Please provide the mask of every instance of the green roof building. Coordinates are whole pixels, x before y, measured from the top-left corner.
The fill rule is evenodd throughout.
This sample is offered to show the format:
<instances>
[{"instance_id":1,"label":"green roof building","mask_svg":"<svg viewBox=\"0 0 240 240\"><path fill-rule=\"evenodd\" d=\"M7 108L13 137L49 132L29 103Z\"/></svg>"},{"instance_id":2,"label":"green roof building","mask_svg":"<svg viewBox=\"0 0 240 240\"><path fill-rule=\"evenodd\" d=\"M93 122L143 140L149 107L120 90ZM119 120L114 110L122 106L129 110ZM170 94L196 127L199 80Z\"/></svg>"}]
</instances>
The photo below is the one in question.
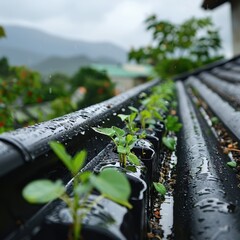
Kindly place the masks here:
<instances>
[{"instance_id":1,"label":"green roof building","mask_svg":"<svg viewBox=\"0 0 240 240\"><path fill-rule=\"evenodd\" d=\"M125 91L131 88L144 82L153 75L153 70L151 66L140 65L126 64L121 65L111 64L92 64L89 66L99 71L103 71L107 73L108 75L116 85L116 91L120 93Z\"/></svg>"}]
</instances>

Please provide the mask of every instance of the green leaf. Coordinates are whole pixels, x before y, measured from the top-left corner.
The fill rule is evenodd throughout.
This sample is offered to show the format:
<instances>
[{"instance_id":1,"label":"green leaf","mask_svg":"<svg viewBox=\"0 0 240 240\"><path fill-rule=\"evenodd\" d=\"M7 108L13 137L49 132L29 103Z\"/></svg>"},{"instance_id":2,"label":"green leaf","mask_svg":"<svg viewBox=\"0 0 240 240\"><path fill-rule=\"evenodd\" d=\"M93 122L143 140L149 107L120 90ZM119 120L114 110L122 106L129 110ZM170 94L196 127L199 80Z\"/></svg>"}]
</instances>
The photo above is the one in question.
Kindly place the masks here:
<instances>
[{"instance_id":1,"label":"green leaf","mask_svg":"<svg viewBox=\"0 0 240 240\"><path fill-rule=\"evenodd\" d=\"M147 124L152 125L156 124L156 120L152 119L147 119L146 122Z\"/></svg>"},{"instance_id":2,"label":"green leaf","mask_svg":"<svg viewBox=\"0 0 240 240\"><path fill-rule=\"evenodd\" d=\"M127 152L126 148L123 146L118 146L117 148L117 152L122 154L126 154Z\"/></svg>"},{"instance_id":3,"label":"green leaf","mask_svg":"<svg viewBox=\"0 0 240 240\"><path fill-rule=\"evenodd\" d=\"M123 137L119 137L119 144L123 146L127 145L126 144L126 137L125 136Z\"/></svg>"},{"instance_id":4,"label":"green leaf","mask_svg":"<svg viewBox=\"0 0 240 240\"><path fill-rule=\"evenodd\" d=\"M127 167L126 165L126 170L128 170L132 172L137 172L137 170L136 166L132 166L128 165Z\"/></svg>"},{"instance_id":5,"label":"green leaf","mask_svg":"<svg viewBox=\"0 0 240 240\"><path fill-rule=\"evenodd\" d=\"M76 174L77 174L84 164L86 159L87 153L85 150L83 150L81 151L75 155L72 161L72 169L75 175Z\"/></svg>"},{"instance_id":6,"label":"green leaf","mask_svg":"<svg viewBox=\"0 0 240 240\"><path fill-rule=\"evenodd\" d=\"M155 182L153 182L154 187L158 193L159 193L163 196L165 196L166 192L167 192L165 186L163 184Z\"/></svg>"},{"instance_id":7,"label":"green leaf","mask_svg":"<svg viewBox=\"0 0 240 240\"><path fill-rule=\"evenodd\" d=\"M177 116L174 116L168 115L167 119L165 121L166 127L168 131L178 132L181 128L182 126L181 122L180 124Z\"/></svg>"},{"instance_id":8,"label":"green leaf","mask_svg":"<svg viewBox=\"0 0 240 240\"><path fill-rule=\"evenodd\" d=\"M123 137L125 135L125 131L122 129L115 126L111 127L114 129L115 133L118 137Z\"/></svg>"},{"instance_id":9,"label":"green leaf","mask_svg":"<svg viewBox=\"0 0 240 240\"><path fill-rule=\"evenodd\" d=\"M71 155L69 155L66 151L65 146L60 143L53 141L49 143L50 146L54 152L59 158L66 166L71 172L73 172L72 159Z\"/></svg>"},{"instance_id":10,"label":"green leaf","mask_svg":"<svg viewBox=\"0 0 240 240\"><path fill-rule=\"evenodd\" d=\"M93 130L101 134L106 135L110 137L113 137L115 134L115 132L113 128L100 128L92 127Z\"/></svg>"},{"instance_id":11,"label":"green leaf","mask_svg":"<svg viewBox=\"0 0 240 240\"><path fill-rule=\"evenodd\" d=\"M227 165L232 168L236 168L237 167L237 163L233 161L229 161L231 162L227 162Z\"/></svg>"},{"instance_id":12,"label":"green leaf","mask_svg":"<svg viewBox=\"0 0 240 240\"><path fill-rule=\"evenodd\" d=\"M132 149L137 141L137 136L133 135L135 136L131 135L127 135L127 139L128 137L127 141L127 145L128 145L130 149Z\"/></svg>"},{"instance_id":13,"label":"green leaf","mask_svg":"<svg viewBox=\"0 0 240 240\"><path fill-rule=\"evenodd\" d=\"M155 110L153 114L154 116L154 117L162 121L163 119L162 115L156 111Z\"/></svg>"},{"instance_id":14,"label":"green leaf","mask_svg":"<svg viewBox=\"0 0 240 240\"><path fill-rule=\"evenodd\" d=\"M136 111L135 113L134 111L132 114L131 112L129 119L130 119L129 123L130 121L132 123L136 117L137 115Z\"/></svg>"},{"instance_id":15,"label":"green leaf","mask_svg":"<svg viewBox=\"0 0 240 240\"><path fill-rule=\"evenodd\" d=\"M147 110L142 110L140 113L140 114L142 117L143 118L151 118L151 113Z\"/></svg>"},{"instance_id":16,"label":"green leaf","mask_svg":"<svg viewBox=\"0 0 240 240\"><path fill-rule=\"evenodd\" d=\"M139 112L138 109L132 106L127 107L132 111L138 113Z\"/></svg>"},{"instance_id":17,"label":"green leaf","mask_svg":"<svg viewBox=\"0 0 240 240\"><path fill-rule=\"evenodd\" d=\"M145 139L147 135L145 130L142 130L142 131L139 136L139 139Z\"/></svg>"},{"instance_id":18,"label":"green leaf","mask_svg":"<svg viewBox=\"0 0 240 240\"><path fill-rule=\"evenodd\" d=\"M175 150L175 146L176 142L174 138L168 137L163 137L162 140L163 144L169 149L173 151Z\"/></svg>"},{"instance_id":19,"label":"green leaf","mask_svg":"<svg viewBox=\"0 0 240 240\"><path fill-rule=\"evenodd\" d=\"M32 203L40 203L40 204L49 202L58 198L65 193L65 188L62 182L62 181L59 180L55 182L45 179L41 180L37 180L30 183L26 186L24 188L22 193L24 198L29 202Z\"/></svg>"},{"instance_id":20,"label":"green leaf","mask_svg":"<svg viewBox=\"0 0 240 240\"><path fill-rule=\"evenodd\" d=\"M137 166L140 166L140 161L138 157L134 154L133 153L129 153L127 157L128 160L133 164Z\"/></svg>"},{"instance_id":21,"label":"green leaf","mask_svg":"<svg viewBox=\"0 0 240 240\"><path fill-rule=\"evenodd\" d=\"M120 117L122 121L126 121L128 119L129 115L122 114L118 114L118 117Z\"/></svg>"},{"instance_id":22,"label":"green leaf","mask_svg":"<svg viewBox=\"0 0 240 240\"><path fill-rule=\"evenodd\" d=\"M83 183L87 182L92 174L90 171L87 171L80 173L79 176L80 181Z\"/></svg>"},{"instance_id":23,"label":"green leaf","mask_svg":"<svg viewBox=\"0 0 240 240\"><path fill-rule=\"evenodd\" d=\"M92 184L88 182L89 183L80 184L75 188L75 192L79 195L80 195L80 196L85 194L91 192L93 188Z\"/></svg>"},{"instance_id":24,"label":"green leaf","mask_svg":"<svg viewBox=\"0 0 240 240\"><path fill-rule=\"evenodd\" d=\"M212 117L211 120L212 124L215 125L219 123L219 119L216 117Z\"/></svg>"},{"instance_id":25,"label":"green leaf","mask_svg":"<svg viewBox=\"0 0 240 240\"><path fill-rule=\"evenodd\" d=\"M130 143L134 140L134 136L130 134L129 133L126 137L126 140L128 144L132 144Z\"/></svg>"},{"instance_id":26,"label":"green leaf","mask_svg":"<svg viewBox=\"0 0 240 240\"><path fill-rule=\"evenodd\" d=\"M113 169L107 168L102 171L98 176L92 175L90 179L94 187L102 193L105 197L129 208L132 208L131 204L128 201L131 191L130 185L125 175Z\"/></svg>"}]
</instances>

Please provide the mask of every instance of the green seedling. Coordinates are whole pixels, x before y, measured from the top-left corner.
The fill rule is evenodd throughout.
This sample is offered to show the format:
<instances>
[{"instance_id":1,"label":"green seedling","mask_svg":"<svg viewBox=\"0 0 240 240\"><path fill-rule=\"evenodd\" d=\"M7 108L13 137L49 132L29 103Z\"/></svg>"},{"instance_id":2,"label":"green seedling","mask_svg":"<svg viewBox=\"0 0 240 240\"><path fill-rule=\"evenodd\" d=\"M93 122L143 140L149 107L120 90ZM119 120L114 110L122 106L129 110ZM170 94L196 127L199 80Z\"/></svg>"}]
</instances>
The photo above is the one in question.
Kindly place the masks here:
<instances>
[{"instance_id":1,"label":"green seedling","mask_svg":"<svg viewBox=\"0 0 240 240\"><path fill-rule=\"evenodd\" d=\"M153 93L153 94L149 96L149 97L145 99L141 102L145 107L145 109L149 110L150 111L155 111L159 112L160 109L162 112L166 112L168 110L167 105L168 107L168 102L161 96L160 96L157 94ZM160 116L159 114L158 116ZM160 120L162 120L161 118Z\"/></svg>"},{"instance_id":2,"label":"green seedling","mask_svg":"<svg viewBox=\"0 0 240 240\"><path fill-rule=\"evenodd\" d=\"M211 120L212 125L215 125L219 123L219 119L217 117L213 117L209 120Z\"/></svg>"},{"instance_id":3,"label":"green seedling","mask_svg":"<svg viewBox=\"0 0 240 240\"><path fill-rule=\"evenodd\" d=\"M136 135L139 130L138 126L137 128L135 120L139 113L138 109L135 108L131 106L128 108L132 111L129 115L121 114L118 115L121 119L126 125L126 127L131 135ZM146 134L145 130L142 129L138 135L139 140L140 139L142 139L146 138Z\"/></svg>"},{"instance_id":4,"label":"green seedling","mask_svg":"<svg viewBox=\"0 0 240 240\"><path fill-rule=\"evenodd\" d=\"M136 136L130 134L126 134L124 130L114 126L110 127L112 128L93 128L95 131L102 134L110 137L116 146L119 157L120 165L124 168L126 168L127 162L127 160L133 164L134 165L138 166L140 165L140 161L137 156L133 153L131 151L135 144L137 140Z\"/></svg>"},{"instance_id":5,"label":"green seedling","mask_svg":"<svg viewBox=\"0 0 240 240\"><path fill-rule=\"evenodd\" d=\"M144 130L146 129L146 124L147 126L148 124L149 128L154 128L154 123L155 125L156 121L153 116L151 112L145 109L145 110L140 111L139 115L140 117L141 128Z\"/></svg>"},{"instance_id":6,"label":"green seedling","mask_svg":"<svg viewBox=\"0 0 240 240\"><path fill-rule=\"evenodd\" d=\"M130 106L129 108L132 112L128 115L122 114L118 114L118 118L119 116L124 123L125 121L126 127L131 135L137 134L135 133L140 129L136 127L136 123L135 120L138 114L138 109L135 108Z\"/></svg>"},{"instance_id":7,"label":"green seedling","mask_svg":"<svg viewBox=\"0 0 240 240\"><path fill-rule=\"evenodd\" d=\"M172 132L176 132L180 131L180 130L182 126L181 122L180 124L179 121L179 120L177 116L168 115L164 122L167 130Z\"/></svg>"},{"instance_id":8,"label":"green seedling","mask_svg":"<svg viewBox=\"0 0 240 240\"><path fill-rule=\"evenodd\" d=\"M160 195L164 197L165 196L167 191L165 187L162 183L157 182L153 182L153 185L155 189L159 194L160 192Z\"/></svg>"},{"instance_id":9,"label":"green seedling","mask_svg":"<svg viewBox=\"0 0 240 240\"><path fill-rule=\"evenodd\" d=\"M30 183L24 188L22 193L24 198L29 202L35 204L41 204L49 202L59 198L65 202L70 210L73 220L73 232L70 234L73 240L81 240L81 224L83 219L100 200L104 198L107 198L117 203L130 208L132 207L128 200L131 192L130 185L125 175L113 169L108 168L102 171L99 175L95 175L89 171L79 172L84 165L87 154L85 150L78 153L73 157L66 152L65 148L62 144L55 142L49 142L52 149L58 157L65 165L71 173L73 177L73 197L69 196L63 183L61 180L53 181L45 179L40 180L36 180ZM89 204L88 200L91 193L94 188L98 190L100 194L93 202Z\"/></svg>"},{"instance_id":10,"label":"green seedling","mask_svg":"<svg viewBox=\"0 0 240 240\"><path fill-rule=\"evenodd\" d=\"M174 138L170 137L163 137L162 140L163 143L169 150L174 151L175 150L176 140Z\"/></svg>"},{"instance_id":11,"label":"green seedling","mask_svg":"<svg viewBox=\"0 0 240 240\"><path fill-rule=\"evenodd\" d=\"M229 161L231 162L227 162L227 166L231 167L232 168L236 168L237 167L237 163L234 161Z\"/></svg>"}]
</instances>

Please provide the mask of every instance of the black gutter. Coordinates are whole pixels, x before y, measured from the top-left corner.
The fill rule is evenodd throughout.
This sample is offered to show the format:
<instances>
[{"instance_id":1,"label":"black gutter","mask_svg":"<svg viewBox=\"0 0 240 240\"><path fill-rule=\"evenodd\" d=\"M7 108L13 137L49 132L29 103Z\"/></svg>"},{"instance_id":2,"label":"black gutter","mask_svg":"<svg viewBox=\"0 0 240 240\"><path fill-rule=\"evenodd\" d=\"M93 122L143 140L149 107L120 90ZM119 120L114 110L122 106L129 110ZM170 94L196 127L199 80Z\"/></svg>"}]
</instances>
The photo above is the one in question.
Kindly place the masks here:
<instances>
[{"instance_id":1,"label":"black gutter","mask_svg":"<svg viewBox=\"0 0 240 240\"><path fill-rule=\"evenodd\" d=\"M175 82L176 81L179 80L183 81L187 79L190 76L195 76L199 74L204 71L210 71L215 68L218 67L222 66L228 63L233 62L239 59L240 57L240 55L238 55L233 58L229 59L224 59L217 61L213 63L208 64L199 68L195 70L189 71L188 72L177 75L173 78Z\"/></svg>"},{"instance_id":2,"label":"black gutter","mask_svg":"<svg viewBox=\"0 0 240 240\"><path fill-rule=\"evenodd\" d=\"M177 173L177 181L175 189L174 224L174 232L175 239L181 240L190 239L239 239L240 227L238 221L240 214L239 210L240 190L237 186L238 182L236 178L230 169L225 166L228 160L227 156L220 152L218 144L210 129L190 100L184 88L183 83L178 82L177 87L179 99L179 108L180 116L183 126L178 139L177 154L178 158Z\"/></svg>"},{"instance_id":3,"label":"black gutter","mask_svg":"<svg viewBox=\"0 0 240 240\"><path fill-rule=\"evenodd\" d=\"M123 108L129 105L135 104L139 94L142 92L147 91L153 86L157 84L158 80L152 81L134 88L122 94L100 103L89 107L55 119L37 124L29 127L18 129L14 131L4 133L0 135L0 143L3 147L0 148L0 154L1 158L0 163L0 169L5 169L5 158L8 158L6 151L14 150L14 151L18 150L18 154L16 156L21 159L21 162L32 162L44 155L49 154L50 150L48 142L55 140L65 144L68 149L74 153L81 148L91 148L92 154L91 158L95 155L92 149L93 145L89 146L90 143L82 141L89 138L84 137L93 131L90 127L100 125L102 126L107 125L111 125L112 117L116 121L116 116L118 112L126 112L129 110ZM14 166L11 168L5 171L13 170ZM76 142L78 142L78 147L76 146ZM104 148L102 147L99 151L100 151ZM120 122L115 124L120 124Z\"/></svg>"},{"instance_id":4,"label":"black gutter","mask_svg":"<svg viewBox=\"0 0 240 240\"><path fill-rule=\"evenodd\" d=\"M240 142L240 127L239 129L240 121L240 112L234 109L229 103L225 101L217 94L210 89L196 78L194 77L190 77L192 78L189 78L188 82L199 94L202 99L207 103L211 110L222 122L227 129L229 129L233 136L234 135Z\"/></svg>"}]
</instances>

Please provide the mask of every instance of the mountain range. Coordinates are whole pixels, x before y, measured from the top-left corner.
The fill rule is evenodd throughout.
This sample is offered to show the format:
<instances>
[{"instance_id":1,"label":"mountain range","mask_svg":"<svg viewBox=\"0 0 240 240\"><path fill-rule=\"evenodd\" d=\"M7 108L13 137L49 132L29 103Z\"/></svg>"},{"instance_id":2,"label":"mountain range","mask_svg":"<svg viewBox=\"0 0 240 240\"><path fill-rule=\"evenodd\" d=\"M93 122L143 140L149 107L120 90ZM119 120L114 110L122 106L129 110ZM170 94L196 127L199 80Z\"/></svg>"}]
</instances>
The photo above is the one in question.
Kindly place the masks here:
<instances>
[{"instance_id":1,"label":"mountain range","mask_svg":"<svg viewBox=\"0 0 240 240\"><path fill-rule=\"evenodd\" d=\"M122 63L126 62L127 56L126 51L122 48L114 44L105 42L90 42L79 40L68 39L52 35L36 29L20 26L12 26L8 25L4 26L7 37L0 40L0 57L7 57L11 65L25 65L39 71L43 74L48 74L56 72L62 72L69 75L74 73L81 66L93 63Z\"/></svg>"}]
</instances>

